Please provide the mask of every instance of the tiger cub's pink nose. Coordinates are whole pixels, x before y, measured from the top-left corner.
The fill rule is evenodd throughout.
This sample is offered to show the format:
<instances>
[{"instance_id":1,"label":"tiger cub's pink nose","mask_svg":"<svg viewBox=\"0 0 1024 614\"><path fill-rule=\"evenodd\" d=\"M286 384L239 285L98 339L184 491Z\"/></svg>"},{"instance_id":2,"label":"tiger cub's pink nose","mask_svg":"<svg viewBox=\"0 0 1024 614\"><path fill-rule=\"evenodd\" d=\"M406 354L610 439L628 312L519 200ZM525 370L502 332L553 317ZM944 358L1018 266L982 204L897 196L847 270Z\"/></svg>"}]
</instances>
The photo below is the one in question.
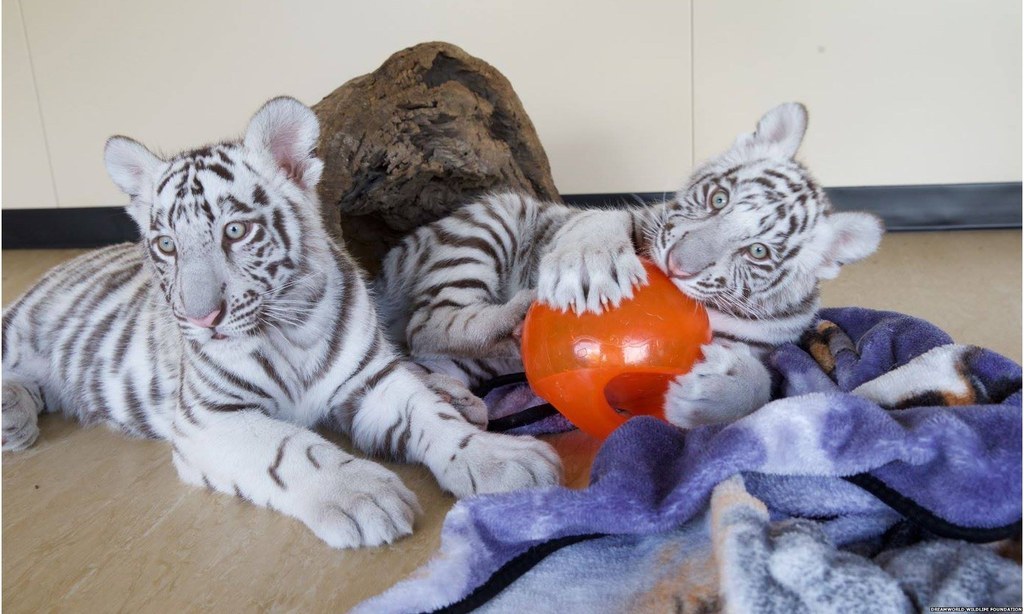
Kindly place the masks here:
<instances>
[{"instance_id":1,"label":"tiger cub's pink nose","mask_svg":"<svg viewBox=\"0 0 1024 614\"><path fill-rule=\"evenodd\" d=\"M222 312L222 307L220 307L201 318L194 318L186 316L187 320L194 325L204 328L212 328L218 321L218 319Z\"/></svg>"},{"instance_id":2,"label":"tiger cub's pink nose","mask_svg":"<svg viewBox=\"0 0 1024 614\"><path fill-rule=\"evenodd\" d=\"M670 277L681 279L687 279L693 277L694 273L689 270L687 266L680 262L679 258L670 253L666 260L666 265L667 271Z\"/></svg>"}]
</instances>

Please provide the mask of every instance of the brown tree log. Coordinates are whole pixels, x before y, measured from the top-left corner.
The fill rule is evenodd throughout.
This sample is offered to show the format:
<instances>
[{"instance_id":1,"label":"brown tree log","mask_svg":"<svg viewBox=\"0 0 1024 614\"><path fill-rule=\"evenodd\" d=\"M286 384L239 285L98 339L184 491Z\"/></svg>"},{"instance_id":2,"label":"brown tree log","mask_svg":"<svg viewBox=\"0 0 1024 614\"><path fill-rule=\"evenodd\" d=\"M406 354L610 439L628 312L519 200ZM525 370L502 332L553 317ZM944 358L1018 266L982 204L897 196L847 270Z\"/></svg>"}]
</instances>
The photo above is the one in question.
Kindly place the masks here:
<instances>
[{"instance_id":1,"label":"brown tree log","mask_svg":"<svg viewBox=\"0 0 1024 614\"><path fill-rule=\"evenodd\" d=\"M341 234L346 246L371 273L376 271L385 252L410 230L441 217L486 192L507 189L521 191L543 199L559 200L548 162L533 125L508 80L492 66L448 43L431 41L395 53L375 72L348 81L313 107L321 122L319 154L326 164L319 188L328 226Z\"/></svg>"}]
</instances>

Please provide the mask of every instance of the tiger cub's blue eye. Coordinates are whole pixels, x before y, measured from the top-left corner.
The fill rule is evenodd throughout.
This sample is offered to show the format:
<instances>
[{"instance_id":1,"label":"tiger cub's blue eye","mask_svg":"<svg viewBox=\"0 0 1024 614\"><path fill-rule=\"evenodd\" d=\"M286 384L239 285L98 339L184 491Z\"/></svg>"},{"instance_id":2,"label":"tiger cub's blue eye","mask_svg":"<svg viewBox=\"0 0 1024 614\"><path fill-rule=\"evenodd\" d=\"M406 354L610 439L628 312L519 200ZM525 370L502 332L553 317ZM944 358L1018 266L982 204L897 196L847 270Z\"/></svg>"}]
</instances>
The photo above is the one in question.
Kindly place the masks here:
<instances>
[{"instance_id":1,"label":"tiger cub's blue eye","mask_svg":"<svg viewBox=\"0 0 1024 614\"><path fill-rule=\"evenodd\" d=\"M227 239L232 240L238 240L242 238L247 234L249 227L248 223L244 222L231 222L224 227L224 234Z\"/></svg>"},{"instance_id":2,"label":"tiger cub's blue eye","mask_svg":"<svg viewBox=\"0 0 1024 614\"><path fill-rule=\"evenodd\" d=\"M160 251L166 254L173 254L175 251L175 247L173 239L165 235L161 235L154 241Z\"/></svg>"},{"instance_id":3,"label":"tiger cub's blue eye","mask_svg":"<svg viewBox=\"0 0 1024 614\"><path fill-rule=\"evenodd\" d=\"M710 195L709 202L710 206L714 209L722 209L729 203L729 195L723 189L717 189Z\"/></svg>"},{"instance_id":4,"label":"tiger cub's blue eye","mask_svg":"<svg viewBox=\"0 0 1024 614\"><path fill-rule=\"evenodd\" d=\"M768 257L769 253L768 247L762 243L756 243L748 246L748 252L753 258L758 260L762 260Z\"/></svg>"}]
</instances>

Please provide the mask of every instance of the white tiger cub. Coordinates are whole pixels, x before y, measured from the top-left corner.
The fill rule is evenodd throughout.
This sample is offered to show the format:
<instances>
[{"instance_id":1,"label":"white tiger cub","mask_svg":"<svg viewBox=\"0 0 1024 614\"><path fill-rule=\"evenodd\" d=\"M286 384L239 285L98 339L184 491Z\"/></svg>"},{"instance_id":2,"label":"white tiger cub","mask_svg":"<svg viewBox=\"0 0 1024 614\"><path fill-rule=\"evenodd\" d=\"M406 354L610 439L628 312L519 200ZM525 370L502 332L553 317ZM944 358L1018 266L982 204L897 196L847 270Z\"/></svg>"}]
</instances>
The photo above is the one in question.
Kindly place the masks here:
<instances>
[{"instance_id":1,"label":"white tiger cub","mask_svg":"<svg viewBox=\"0 0 1024 614\"><path fill-rule=\"evenodd\" d=\"M666 415L675 425L690 427L739 419L770 400L771 377L763 361L771 348L797 339L814 321L819 304L818 280L837 276L841 265L865 258L876 250L884 230L879 219L867 213L834 213L826 195L795 157L807 126L805 107L793 102L772 109L759 122L755 132L741 135L729 150L700 166L673 199L650 207L612 210L580 210L510 194L488 197L410 235L387 255L379 283L383 313L390 334L404 343L422 366L474 383L497 374L521 370L516 329L533 297L559 308L598 312L632 296L634 284L647 282L637 254L649 257L685 292L707 306L715 339L703 348L704 360L672 383L666 397Z\"/></svg>"},{"instance_id":2,"label":"white tiger cub","mask_svg":"<svg viewBox=\"0 0 1024 614\"><path fill-rule=\"evenodd\" d=\"M130 138L114 137L107 144L104 157L112 179L131 199L127 209L139 226L143 240L90 252L55 269L3 313L3 450L28 448L38 436L37 413L61 411L86 423L105 422L133 435L170 439L174 463L183 481L241 497L300 519L332 547L376 546L412 532L417 500L392 472L373 462L354 457L309 429L321 425L348 433L360 448L426 464L443 488L460 497L558 483L560 459L545 442L481 432L407 369L380 332L371 298L355 262L330 240L322 223L315 188L324 165L312 153L320 130L314 113L296 100L280 97L267 103L252 119L243 140L195 149L164 161Z\"/></svg>"}]
</instances>

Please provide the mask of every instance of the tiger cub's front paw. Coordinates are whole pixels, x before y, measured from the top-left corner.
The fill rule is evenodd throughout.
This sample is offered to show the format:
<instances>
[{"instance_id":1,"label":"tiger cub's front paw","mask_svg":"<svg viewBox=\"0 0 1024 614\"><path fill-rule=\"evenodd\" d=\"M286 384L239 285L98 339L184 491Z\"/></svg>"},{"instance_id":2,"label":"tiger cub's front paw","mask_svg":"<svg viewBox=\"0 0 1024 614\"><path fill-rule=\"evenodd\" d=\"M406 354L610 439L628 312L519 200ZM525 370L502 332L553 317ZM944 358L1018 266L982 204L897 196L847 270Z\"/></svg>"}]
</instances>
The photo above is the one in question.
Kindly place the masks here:
<instances>
[{"instance_id":1,"label":"tiger cub's front paw","mask_svg":"<svg viewBox=\"0 0 1024 614\"><path fill-rule=\"evenodd\" d=\"M673 380L666 394L665 410L667 421L684 428L691 428L737 420L759 408L770 400L771 380L768 371L746 344L739 343L728 345L715 343L702 346L704 359L694 364L691 371Z\"/></svg>"},{"instance_id":2,"label":"tiger cub's front paw","mask_svg":"<svg viewBox=\"0 0 1024 614\"><path fill-rule=\"evenodd\" d=\"M414 519L420 508L415 496L394 473L375 463L349 457L335 467L322 466L317 471L331 471L331 475L311 483L314 488L296 496L301 497L296 515L323 541L334 548L346 548L382 545L412 533ZM317 464L333 462L335 458L319 458ZM324 449L313 448L314 459L316 454Z\"/></svg>"},{"instance_id":3,"label":"tiger cub's front paw","mask_svg":"<svg viewBox=\"0 0 1024 614\"><path fill-rule=\"evenodd\" d=\"M459 450L438 477L442 487L460 498L477 494L506 492L528 488L558 485L561 479L561 463L557 454L550 445L531 437L505 435L481 431L468 434L459 444Z\"/></svg>"},{"instance_id":4,"label":"tiger cub's front paw","mask_svg":"<svg viewBox=\"0 0 1024 614\"><path fill-rule=\"evenodd\" d=\"M539 268L538 283L538 299L562 311L571 309L576 313L592 312L600 313L606 308L618 306L623 300L633 298L634 286L647 284L647 274L630 241L599 235L580 243L558 246L542 258Z\"/></svg>"}]
</instances>

